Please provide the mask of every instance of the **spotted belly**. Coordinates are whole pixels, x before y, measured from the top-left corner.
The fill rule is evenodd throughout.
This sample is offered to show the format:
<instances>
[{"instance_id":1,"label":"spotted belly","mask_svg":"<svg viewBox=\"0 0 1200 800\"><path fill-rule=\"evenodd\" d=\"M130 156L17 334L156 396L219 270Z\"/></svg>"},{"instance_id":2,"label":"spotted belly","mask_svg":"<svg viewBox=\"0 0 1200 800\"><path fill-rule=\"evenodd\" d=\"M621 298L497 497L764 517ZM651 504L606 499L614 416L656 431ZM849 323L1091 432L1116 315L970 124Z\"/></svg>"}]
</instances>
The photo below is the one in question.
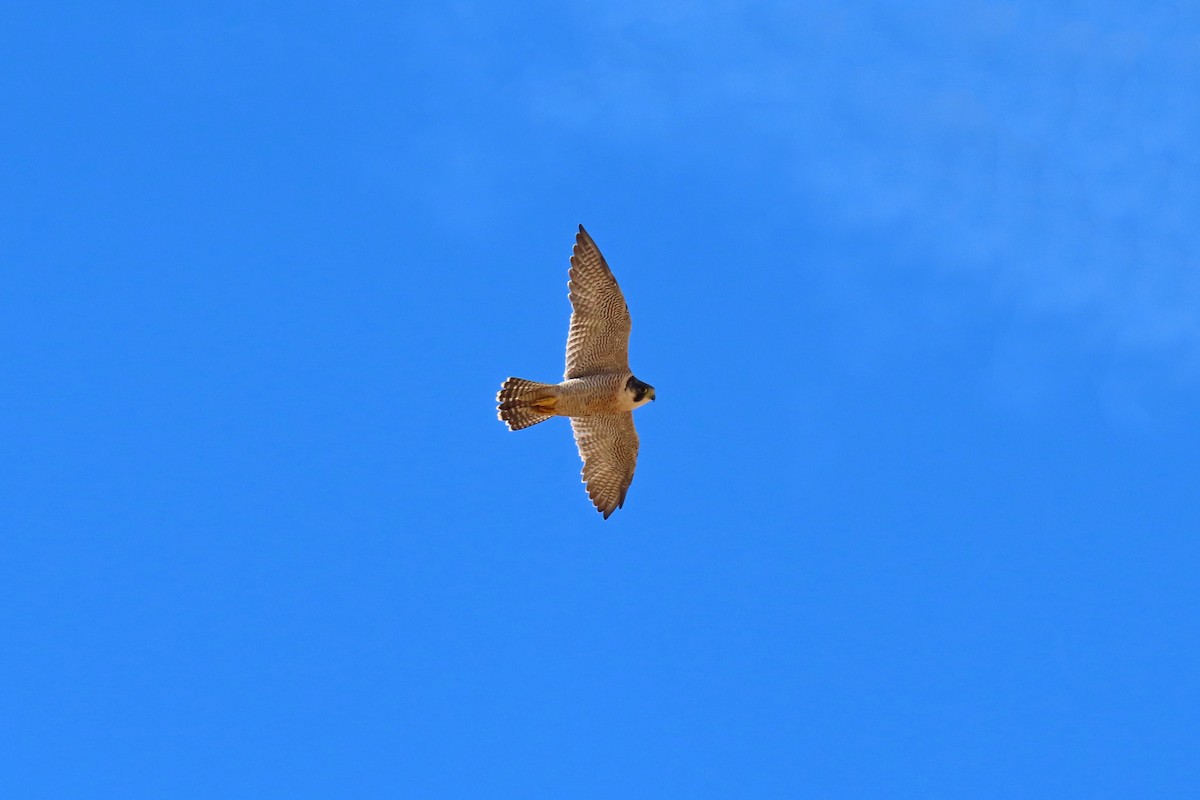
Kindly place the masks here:
<instances>
[{"instance_id":1,"label":"spotted belly","mask_svg":"<svg viewBox=\"0 0 1200 800\"><path fill-rule=\"evenodd\" d=\"M608 376L595 376L590 378L574 379L562 382L558 388L558 396L555 410L557 414L568 416L584 416L600 414L613 414L622 412L620 386L619 380Z\"/></svg>"}]
</instances>

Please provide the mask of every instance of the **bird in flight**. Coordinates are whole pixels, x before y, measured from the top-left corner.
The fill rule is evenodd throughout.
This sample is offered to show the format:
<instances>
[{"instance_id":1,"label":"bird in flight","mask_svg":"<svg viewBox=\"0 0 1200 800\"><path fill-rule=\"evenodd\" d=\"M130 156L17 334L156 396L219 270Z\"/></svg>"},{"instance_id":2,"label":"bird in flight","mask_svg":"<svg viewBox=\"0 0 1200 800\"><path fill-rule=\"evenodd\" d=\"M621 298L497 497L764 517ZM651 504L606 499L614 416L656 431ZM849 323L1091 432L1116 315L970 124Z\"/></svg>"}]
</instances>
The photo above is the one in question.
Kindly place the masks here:
<instances>
[{"instance_id":1,"label":"bird in flight","mask_svg":"<svg viewBox=\"0 0 1200 800\"><path fill-rule=\"evenodd\" d=\"M592 503L605 519L623 505L636 465L639 443L631 411L655 399L655 388L635 378L629 367L628 352L631 319L621 291L602 254L581 224L570 260L568 288L572 309L567 345L564 381L553 385L511 377L505 380L498 394L498 417L513 431L526 428L556 416L569 416L583 465L582 478Z\"/></svg>"}]
</instances>

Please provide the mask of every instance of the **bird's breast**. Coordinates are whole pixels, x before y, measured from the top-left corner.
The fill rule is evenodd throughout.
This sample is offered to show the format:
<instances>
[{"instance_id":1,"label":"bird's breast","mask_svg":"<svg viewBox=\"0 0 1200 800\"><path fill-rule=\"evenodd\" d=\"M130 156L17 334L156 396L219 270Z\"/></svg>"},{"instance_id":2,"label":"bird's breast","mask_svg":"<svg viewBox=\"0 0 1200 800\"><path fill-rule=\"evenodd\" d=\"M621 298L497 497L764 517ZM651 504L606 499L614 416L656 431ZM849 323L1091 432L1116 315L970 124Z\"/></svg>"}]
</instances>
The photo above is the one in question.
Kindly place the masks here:
<instances>
[{"instance_id":1,"label":"bird's breast","mask_svg":"<svg viewBox=\"0 0 1200 800\"><path fill-rule=\"evenodd\" d=\"M558 413L568 416L582 416L599 414L616 413L623 411L619 377L603 375L568 380L559 385Z\"/></svg>"}]
</instances>

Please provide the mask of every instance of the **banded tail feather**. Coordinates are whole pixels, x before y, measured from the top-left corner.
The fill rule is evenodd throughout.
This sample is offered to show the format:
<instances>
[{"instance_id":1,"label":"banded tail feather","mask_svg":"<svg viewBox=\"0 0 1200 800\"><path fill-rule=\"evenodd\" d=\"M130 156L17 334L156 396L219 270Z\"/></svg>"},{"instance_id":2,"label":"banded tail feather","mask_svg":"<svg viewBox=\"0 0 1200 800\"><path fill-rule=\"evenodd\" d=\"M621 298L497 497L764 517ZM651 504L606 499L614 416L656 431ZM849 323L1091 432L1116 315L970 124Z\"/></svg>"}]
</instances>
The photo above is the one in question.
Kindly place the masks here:
<instances>
[{"instance_id":1,"label":"banded tail feather","mask_svg":"<svg viewBox=\"0 0 1200 800\"><path fill-rule=\"evenodd\" d=\"M503 384L497 395L498 411L498 418L506 423L510 430L520 430L547 420L553 416L557 398L556 386L513 377L509 377Z\"/></svg>"}]
</instances>

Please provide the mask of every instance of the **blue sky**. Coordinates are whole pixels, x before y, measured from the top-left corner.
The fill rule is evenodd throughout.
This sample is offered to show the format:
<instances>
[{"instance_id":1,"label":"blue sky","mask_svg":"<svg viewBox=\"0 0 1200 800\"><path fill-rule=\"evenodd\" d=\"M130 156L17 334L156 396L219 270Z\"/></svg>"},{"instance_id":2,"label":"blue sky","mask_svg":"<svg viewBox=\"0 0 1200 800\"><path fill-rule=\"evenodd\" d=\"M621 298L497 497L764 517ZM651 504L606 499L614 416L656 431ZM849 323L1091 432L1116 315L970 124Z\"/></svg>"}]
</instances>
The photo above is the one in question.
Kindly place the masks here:
<instances>
[{"instance_id":1,"label":"blue sky","mask_svg":"<svg viewBox=\"0 0 1200 800\"><path fill-rule=\"evenodd\" d=\"M1195 755L1200 739L1200 458L1200 11L1173 3L605 3L28 4L4 10L0 36L0 359L5 377L1 398L0 794L6 797L576 797L1183 797L1200 791ZM567 324L566 266L575 227L582 221L608 256L633 311L632 367L660 397L636 415L643 451L626 506L605 523L588 503L565 421L510 434L495 418L493 394L507 375L550 380L560 375Z\"/></svg>"}]
</instances>

